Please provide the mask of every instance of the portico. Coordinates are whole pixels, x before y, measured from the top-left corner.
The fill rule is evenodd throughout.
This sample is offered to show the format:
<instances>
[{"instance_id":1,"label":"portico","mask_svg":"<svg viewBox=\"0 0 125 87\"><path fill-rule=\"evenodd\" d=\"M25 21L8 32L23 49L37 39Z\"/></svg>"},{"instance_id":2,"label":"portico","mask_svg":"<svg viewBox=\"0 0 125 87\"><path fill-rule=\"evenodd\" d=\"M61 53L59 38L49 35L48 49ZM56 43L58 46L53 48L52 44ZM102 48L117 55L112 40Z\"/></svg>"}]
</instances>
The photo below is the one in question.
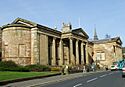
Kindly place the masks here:
<instances>
[{"instance_id":1,"label":"portico","mask_svg":"<svg viewBox=\"0 0 125 87\"><path fill-rule=\"evenodd\" d=\"M48 60L48 63L46 62L48 65L54 66L69 65L81 65L86 64L87 60L86 62L87 58L86 60L86 45L88 36L85 34L83 32L81 28L76 30L72 30L69 28L71 28L70 26L66 25L64 25L62 31L66 31L62 33L60 37L54 37L54 33L53 36L51 35L46 36L48 37L48 48L47 46L48 50L48 53L43 54L46 55L44 54L48 55L48 57L46 61ZM71 30L63 30L65 29L69 29ZM42 45L43 41L42 43L39 45ZM81 33L80 35L78 34ZM45 57L44 60L45 62ZM77 34L76 32L77 30Z\"/></svg>"},{"instance_id":2,"label":"portico","mask_svg":"<svg viewBox=\"0 0 125 87\"><path fill-rule=\"evenodd\" d=\"M64 24L63 22L62 31L57 31L59 30L54 29L44 26L28 21L24 19L18 18L12 24L4 26L2 29L3 29L3 40L6 44L5 46L3 42L3 60L12 60L16 62L18 64L24 65L33 64L37 64L54 66L71 65L79 65L86 64L87 62L87 58L86 53L87 55L87 49L88 35L84 32L82 28L74 29L73 30L71 24ZM28 34L27 38L22 36L14 36L16 40L21 40L15 43L10 40L12 39L5 39L8 37L5 37L11 35L10 31L13 31L14 33L13 35L18 35L14 32L17 32L17 30L21 30L20 31L19 35L23 35L21 31L25 32L24 34L28 32ZM13 49L13 50L16 48L16 49L17 54L13 53L15 52L7 53L11 51L8 51L6 50ZM23 59L23 61L20 61L20 58L24 58ZM8 44L12 46L9 46L9 48L7 48ZM19 55L20 51L21 53L21 57ZM26 39L26 41L24 43L25 38ZM14 44L15 48L13 48L13 46ZM15 56L13 59L13 55ZM12 36L10 37L14 38ZM26 29L23 28L25 27ZM6 31L8 30L9 32ZM4 49L5 48L7 49Z\"/></svg>"},{"instance_id":3,"label":"portico","mask_svg":"<svg viewBox=\"0 0 125 87\"><path fill-rule=\"evenodd\" d=\"M52 39L52 43L49 42L48 47L49 48L48 51L48 56L49 54L48 59L48 64L53 66L68 65L77 65L86 64L86 55L85 48L86 50L85 46L86 48L85 44L86 46L85 42L83 42L74 38L70 39L72 38L54 39L56 38Z\"/></svg>"}]
</instances>

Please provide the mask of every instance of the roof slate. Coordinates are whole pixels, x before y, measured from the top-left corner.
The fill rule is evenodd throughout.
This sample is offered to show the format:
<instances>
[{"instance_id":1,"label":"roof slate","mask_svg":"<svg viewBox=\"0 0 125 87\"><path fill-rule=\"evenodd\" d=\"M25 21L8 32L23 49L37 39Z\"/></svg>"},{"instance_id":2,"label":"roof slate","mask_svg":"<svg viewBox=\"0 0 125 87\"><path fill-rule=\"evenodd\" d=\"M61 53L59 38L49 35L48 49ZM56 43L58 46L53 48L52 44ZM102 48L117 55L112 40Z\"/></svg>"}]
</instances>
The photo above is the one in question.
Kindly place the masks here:
<instances>
[{"instance_id":1,"label":"roof slate","mask_svg":"<svg viewBox=\"0 0 125 87\"><path fill-rule=\"evenodd\" d=\"M120 37L116 37L112 38L104 39L98 40L94 40L90 42L97 43L101 43L114 42L120 40L121 44L122 44Z\"/></svg>"}]
</instances>

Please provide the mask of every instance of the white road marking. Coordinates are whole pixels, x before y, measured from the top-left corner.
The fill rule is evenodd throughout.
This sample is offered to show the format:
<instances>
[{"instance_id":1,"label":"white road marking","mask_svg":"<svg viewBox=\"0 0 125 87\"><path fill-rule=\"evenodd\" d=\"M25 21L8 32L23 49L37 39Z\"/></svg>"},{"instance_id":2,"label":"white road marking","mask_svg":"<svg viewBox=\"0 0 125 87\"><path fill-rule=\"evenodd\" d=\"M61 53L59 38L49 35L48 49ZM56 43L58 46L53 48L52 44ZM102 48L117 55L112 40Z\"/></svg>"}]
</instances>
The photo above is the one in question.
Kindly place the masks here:
<instances>
[{"instance_id":1,"label":"white road marking","mask_svg":"<svg viewBox=\"0 0 125 87\"><path fill-rule=\"evenodd\" d=\"M97 77L92 79L91 79L86 82L88 83L97 79L99 79Z\"/></svg>"},{"instance_id":2,"label":"white road marking","mask_svg":"<svg viewBox=\"0 0 125 87\"><path fill-rule=\"evenodd\" d=\"M113 72L112 72L107 75L109 75L113 74Z\"/></svg>"},{"instance_id":3,"label":"white road marking","mask_svg":"<svg viewBox=\"0 0 125 87\"><path fill-rule=\"evenodd\" d=\"M99 77L104 77L108 75L106 74L102 75Z\"/></svg>"},{"instance_id":4,"label":"white road marking","mask_svg":"<svg viewBox=\"0 0 125 87\"><path fill-rule=\"evenodd\" d=\"M77 87L83 85L80 83L74 86L72 87Z\"/></svg>"}]
</instances>

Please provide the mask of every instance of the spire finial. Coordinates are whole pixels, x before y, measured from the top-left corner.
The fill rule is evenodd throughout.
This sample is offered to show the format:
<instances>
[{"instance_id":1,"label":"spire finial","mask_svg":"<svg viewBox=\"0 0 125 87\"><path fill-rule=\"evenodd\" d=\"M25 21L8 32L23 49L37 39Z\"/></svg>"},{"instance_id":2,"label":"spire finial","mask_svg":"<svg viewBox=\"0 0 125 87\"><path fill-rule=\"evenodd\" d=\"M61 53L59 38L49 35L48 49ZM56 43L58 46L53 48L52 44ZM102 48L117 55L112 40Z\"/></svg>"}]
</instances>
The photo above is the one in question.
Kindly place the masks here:
<instances>
[{"instance_id":1,"label":"spire finial","mask_svg":"<svg viewBox=\"0 0 125 87\"><path fill-rule=\"evenodd\" d=\"M98 38L96 30L96 25L94 28L94 40L98 40Z\"/></svg>"}]
</instances>

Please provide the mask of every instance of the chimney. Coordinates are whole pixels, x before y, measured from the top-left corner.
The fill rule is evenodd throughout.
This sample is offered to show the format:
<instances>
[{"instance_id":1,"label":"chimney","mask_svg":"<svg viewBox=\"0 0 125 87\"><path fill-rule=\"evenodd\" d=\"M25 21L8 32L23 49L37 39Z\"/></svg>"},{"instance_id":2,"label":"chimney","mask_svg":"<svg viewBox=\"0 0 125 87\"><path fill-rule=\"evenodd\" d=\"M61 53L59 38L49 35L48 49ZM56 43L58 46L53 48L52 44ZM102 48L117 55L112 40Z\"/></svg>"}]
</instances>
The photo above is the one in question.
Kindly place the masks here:
<instances>
[{"instance_id":1,"label":"chimney","mask_svg":"<svg viewBox=\"0 0 125 87\"><path fill-rule=\"evenodd\" d=\"M71 23L67 24L63 23L62 29L62 33L71 32L72 27Z\"/></svg>"}]
</instances>

